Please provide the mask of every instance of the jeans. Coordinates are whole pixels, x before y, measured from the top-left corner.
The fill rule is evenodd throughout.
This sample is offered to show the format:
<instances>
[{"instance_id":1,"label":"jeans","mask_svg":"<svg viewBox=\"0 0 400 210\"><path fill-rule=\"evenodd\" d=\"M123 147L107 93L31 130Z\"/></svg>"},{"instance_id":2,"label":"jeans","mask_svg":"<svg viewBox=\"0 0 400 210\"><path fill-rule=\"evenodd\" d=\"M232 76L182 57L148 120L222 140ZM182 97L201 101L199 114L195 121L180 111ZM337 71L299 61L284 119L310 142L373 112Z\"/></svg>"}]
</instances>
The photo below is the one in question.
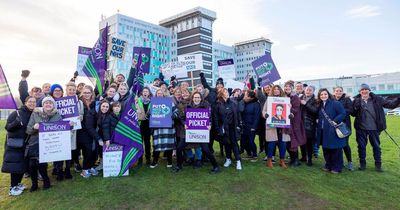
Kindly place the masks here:
<instances>
[{"instance_id":1,"label":"jeans","mask_svg":"<svg viewBox=\"0 0 400 210\"><path fill-rule=\"evenodd\" d=\"M358 146L358 150L360 162L360 164L365 165L366 163L366 147L368 143L368 138L373 148L373 154L375 161L375 165L377 166L381 166L381 154L380 141L379 134L377 130L365 130L359 129L357 130L356 131L356 139Z\"/></svg>"},{"instance_id":2,"label":"jeans","mask_svg":"<svg viewBox=\"0 0 400 210\"><path fill-rule=\"evenodd\" d=\"M202 160L202 152L201 147L196 147L195 150L195 159L198 160ZM188 149L187 148L186 153L187 158L193 158L193 153L192 149Z\"/></svg>"},{"instance_id":3,"label":"jeans","mask_svg":"<svg viewBox=\"0 0 400 210\"><path fill-rule=\"evenodd\" d=\"M276 144L278 144L279 152L279 157L282 161L285 157L286 149L286 143L281 140L277 140L279 141L268 142L268 158L272 158L275 152Z\"/></svg>"},{"instance_id":4,"label":"jeans","mask_svg":"<svg viewBox=\"0 0 400 210\"><path fill-rule=\"evenodd\" d=\"M214 168L218 166L216 162L216 160L214 156L209 149L208 144L206 143L201 143L199 148L204 152L206 156L210 161ZM178 145L177 148L177 165L178 167L182 167L183 161L183 152L187 144L186 142L182 140Z\"/></svg>"}]
</instances>

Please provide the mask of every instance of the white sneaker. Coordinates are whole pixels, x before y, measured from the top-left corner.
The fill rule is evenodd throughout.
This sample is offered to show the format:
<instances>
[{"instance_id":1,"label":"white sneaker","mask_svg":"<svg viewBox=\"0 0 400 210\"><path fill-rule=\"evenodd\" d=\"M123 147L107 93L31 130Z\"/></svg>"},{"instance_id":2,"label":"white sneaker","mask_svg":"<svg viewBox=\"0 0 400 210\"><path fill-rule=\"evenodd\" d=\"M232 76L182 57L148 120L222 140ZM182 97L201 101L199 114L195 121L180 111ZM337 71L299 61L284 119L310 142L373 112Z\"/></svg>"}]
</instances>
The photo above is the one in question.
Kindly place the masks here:
<instances>
[{"instance_id":1,"label":"white sneaker","mask_svg":"<svg viewBox=\"0 0 400 210\"><path fill-rule=\"evenodd\" d=\"M16 186L23 191L26 189L26 186L21 183L20 183Z\"/></svg>"},{"instance_id":2,"label":"white sneaker","mask_svg":"<svg viewBox=\"0 0 400 210\"><path fill-rule=\"evenodd\" d=\"M226 159L224 165L224 167L229 167L230 166L232 162L231 159Z\"/></svg>"},{"instance_id":3,"label":"white sneaker","mask_svg":"<svg viewBox=\"0 0 400 210\"><path fill-rule=\"evenodd\" d=\"M242 161L238 160L236 166L237 171L238 170L242 170L241 162Z\"/></svg>"},{"instance_id":4,"label":"white sneaker","mask_svg":"<svg viewBox=\"0 0 400 210\"><path fill-rule=\"evenodd\" d=\"M13 186L15 187L10 188L9 195L12 196L18 196L22 194L23 190L22 191L19 187L18 189L18 186Z\"/></svg>"},{"instance_id":5,"label":"white sneaker","mask_svg":"<svg viewBox=\"0 0 400 210\"><path fill-rule=\"evenodd\" d=\"M82 170L81 174L80 175L85 178L89 178L91 176L91 172L90 174L89 170Z\"/></svg>"},{"instance_id":6,"label":"white sneaker","mask_svg":"<svg viewBox=\"0 0 400 210\"><path fill-rule=\"evenodd\" d=\"M88 172L92 175L94 176L98 175L98 171L94 168L90 168L89 170L88 168Z\"/></svg>"}]
</instances>

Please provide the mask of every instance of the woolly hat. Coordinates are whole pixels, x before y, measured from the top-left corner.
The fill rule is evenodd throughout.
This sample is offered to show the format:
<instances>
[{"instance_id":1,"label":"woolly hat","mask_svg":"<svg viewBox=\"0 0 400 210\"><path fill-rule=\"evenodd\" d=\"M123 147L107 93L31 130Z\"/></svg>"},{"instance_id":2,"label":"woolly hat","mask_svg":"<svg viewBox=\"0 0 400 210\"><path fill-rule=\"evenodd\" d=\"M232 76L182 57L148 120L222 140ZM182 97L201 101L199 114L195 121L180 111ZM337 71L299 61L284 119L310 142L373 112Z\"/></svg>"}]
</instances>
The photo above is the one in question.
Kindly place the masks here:
<instances>
[{"instance_id":1,"label":"woolly hat","mask_svg":"<svg viewBox=\"0 0 400 210\"><path fill-rule=\"evenodd\" d=\"M62 89L60 90L63 91L63 89L61 85L57 84L53 84L50 88L50 94L51 96L56 88Z\"/></svg>"},{"instance_id":2,"label":"woolly hat","mask_svg":"<svg viewBox=\"0 0 400 210\"><path fill-rule=\"evenodd\" d=\"M44 106L44 103L48 101L52 102L55 107L55 101L51 96L47 96L43 98L42 102L42 106Z\"/></svg>"},{"instance_id":3,"label":"woolly hat","mask_svg":"<svg viewBox=\"0 0 400 210\"><path fill-rule=\"evenodd\" d=\"M216 82L216 87L218 84L222 84L220 85L224 86L224 83L222 78L218 78Z\"/></svg>"},{"instance_id":4,"label":"woolly hat","mask_svg":"<svg viewBox=\"0 0 400 210\"><path fill-rule=\"evenodd\" d=\"M359 91L362 91L360 90L365 89L371 91L371 90L368 84L363 83L363 84L360 85Z\"/></svg>"}]
</instances>

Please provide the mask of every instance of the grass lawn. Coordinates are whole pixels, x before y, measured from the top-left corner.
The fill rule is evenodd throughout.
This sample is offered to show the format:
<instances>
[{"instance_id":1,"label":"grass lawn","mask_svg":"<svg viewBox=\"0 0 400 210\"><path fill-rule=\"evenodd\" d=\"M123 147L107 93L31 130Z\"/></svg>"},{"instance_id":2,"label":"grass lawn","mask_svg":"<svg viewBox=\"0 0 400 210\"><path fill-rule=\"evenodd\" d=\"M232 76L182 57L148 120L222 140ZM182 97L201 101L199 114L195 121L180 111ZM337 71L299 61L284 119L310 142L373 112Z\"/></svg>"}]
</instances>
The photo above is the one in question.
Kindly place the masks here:
<instances>
[{"instance_id":1,"label":"grass lawn","mask_svg":"<svg viewBox=\"0 0 400 210\"><path fill-rule=\"evenodd\" d=\"M297 168L282 169L278 166L271 170L265 167L265 163L262 159L264 155L259 156L258 162L254 163L243 161L243 171L237 171L233 166L227 169L222 167L221 173L209 176L210 164L206 164L202 169L195 170L191 167L184 167L183 171L177 174L171 173L164 161L155 170L144 167L137 170L131 170L130 177L111 178L93 177L85 179L75 172L73 180L57 182L54 175L51 179L53 187L46 191L40 190L34 193L29 193L30 179L24 179L23 182L28 188L20 197L8 197L8 192L10 179L9 174L0 173L0 209L400 209L400 176L399 151L383 132L381 136L384 173L375 173L371 146L367 151L367 168L365 172L356 171L352 172L346 171L338 175L329 174L320 170L323 164L323 158L315 159L313 167L308 167L304 164ZM400 144L400 117L388 117L388 131ZM351 137L353 157L356 167L358 167L358 157L354 133ZM5 136L4 121L0 121L0 144L4 145ZM2 163L3 145L0 149L0 163ZM222 165L223 159L217 155L218 162ZM39 182L39 188L43 183Z\"/></svg>"}]
</instances>

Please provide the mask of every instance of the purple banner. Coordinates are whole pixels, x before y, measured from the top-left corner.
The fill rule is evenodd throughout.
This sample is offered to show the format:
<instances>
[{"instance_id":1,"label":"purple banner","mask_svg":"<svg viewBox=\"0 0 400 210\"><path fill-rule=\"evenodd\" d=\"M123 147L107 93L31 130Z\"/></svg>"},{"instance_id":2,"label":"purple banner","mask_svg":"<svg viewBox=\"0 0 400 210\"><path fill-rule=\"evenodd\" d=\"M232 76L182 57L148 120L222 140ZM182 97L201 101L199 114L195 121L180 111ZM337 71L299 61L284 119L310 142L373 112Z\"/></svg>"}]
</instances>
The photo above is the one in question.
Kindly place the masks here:
<instances>
[{"instance_id":1,"label":"purple banner","mask_svg":"<svg viewBox=\"0 0 400 210\"><path fill-rule=\"evenodd\" d=\"M39 124L39 131L40 133L45 132L50 132L63 131L67 131L71 130L71 126L70 126L69 122L65 121L56 121L58 122L40 123Z\"/></svg>"},{"instance_id":2,"label":"purple banner","mask_svg":"<svg viewBox=\"0 0 400 210\"><path fill-rule=\"evenodd\" d=\"M150 58L151 48L138 47L134 47L133 51L132 66L132 67L137 69L139 72L144 73L149 73L150 67Z\"/></svg>"},{"instance_id":3,"label":"purple banner","mask_svg":"<svg viewBox=\"0 0 400 210\"><path fill-rule=\"evenodd\" d=\"M1 103L0 105L0 109L17 109L17 107L11 92L6 78L2 68L0 64L0 99Z\"/></svg>"},{"instance_id":4,"label":"purple banner","mask_svg":"<svg viewBox=\"0 0 400 210\"><path fill-rule=\"evenodd\" d=\"M91 55L92 51L92 48L85 47L81 46L78 46L78 54L90 56L88 55Z\"/></svg>"},{"instance_id":5,"label":"purple banner","mask_svg":"<svg viewBox=\"0 0 400 210\"><path fill-rule=\"evenodd\" d=\"M77 96L66 96L68 97L64 97L56 99L55 98L56 104L56 106L59 113L62 117L64 119L66 118L77 117L79 116L78 105L78 101Z\"/></svg>"},{"instance_id":6,"label":"purple banner","mask_svg":"<svg viewBox=\"0 0 400 210\"><path fill-rule=\"evenodd\" d=\"M153 97L152 99L151 97L150 112L150 127L153 128L171 128L172 126L172 98L170 97Z\"/></svg>"},{"instance_id":7,"label":"purple banner","mask_svg":"<svg viewBox=\"0 0 400 210\"><path fill-rule=\"evenodd\" d=\"M100 95L103 95L103 91L105 80L104 82L105 76L105 72L107 68L106 62L107 62L106 58L107 52L107 41L108 29L108 25L102 30L101 30L99 39L97 41L92 49L91 53L85 63L83 70L87 77L92 78L93 78L92 82L98 90Z\"/></svg>"},{"instance_id":8,"label":"purple banner","mask_svg":"<svg viewBox=\"0 0 400 210\"><path fill-rule=\"evenodd\" d=\"M210 125L210 120L211 114L209 109L205 109L187 108L186 111L186 119L185 123L187 127L187 129L198 130L208 130L208 126Z\"/></svg>"},{"instance_id":9,"label":"purple banner","mask_svg":"<svg viewBox=\"0 0 400 210\"><path fill-rule=\"evenodd\" d=\"M257 76L257 77L262 79L261 84L261 86L265 86L274 82L280 79L281 78L277 69L272 59L271 54L267 52L266 55L265 55L254 61L252 63L253 68Z\"/></svg>"}]
</instances>

